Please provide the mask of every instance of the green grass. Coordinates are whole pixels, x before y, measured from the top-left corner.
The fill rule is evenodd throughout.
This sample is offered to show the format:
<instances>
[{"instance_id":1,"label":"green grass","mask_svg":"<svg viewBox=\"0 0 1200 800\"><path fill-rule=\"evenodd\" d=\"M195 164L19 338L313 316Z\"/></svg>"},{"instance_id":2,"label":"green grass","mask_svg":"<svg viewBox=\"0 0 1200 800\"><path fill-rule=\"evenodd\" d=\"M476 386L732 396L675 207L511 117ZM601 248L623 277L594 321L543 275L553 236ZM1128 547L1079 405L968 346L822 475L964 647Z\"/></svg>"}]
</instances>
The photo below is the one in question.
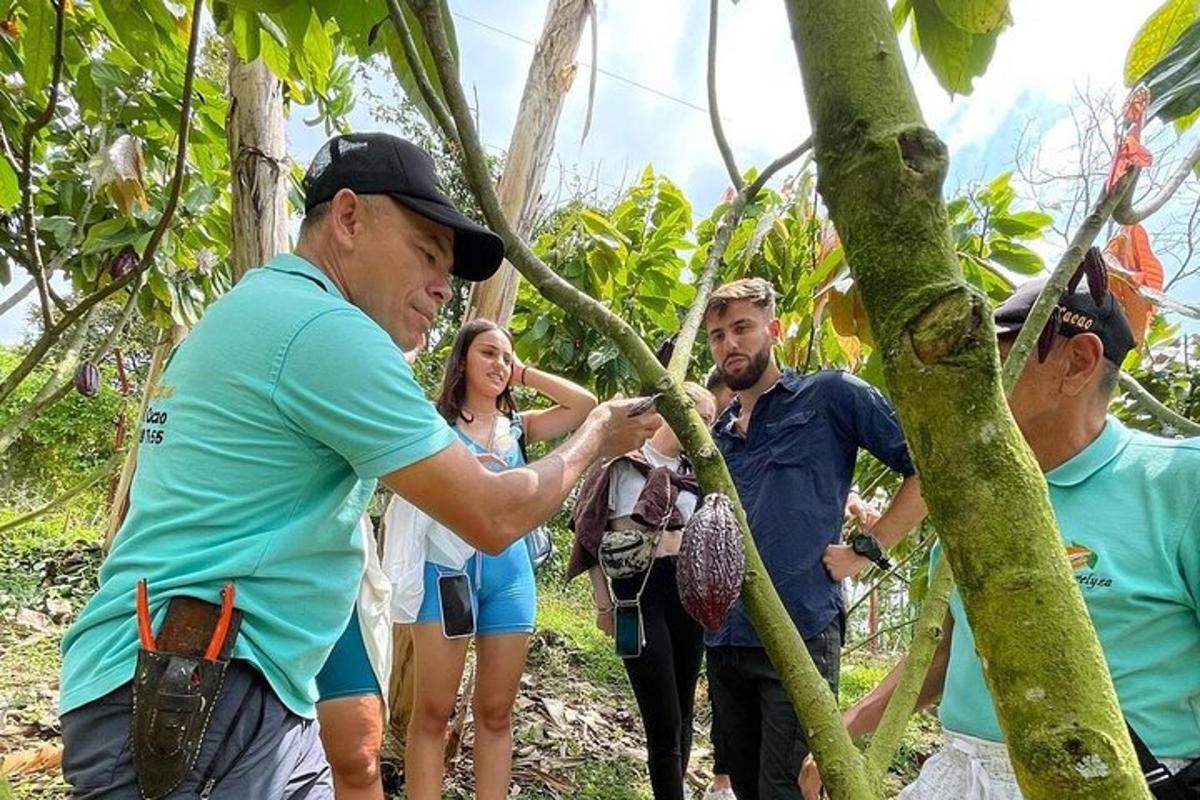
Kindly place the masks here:
<instances>
[{"instance_id":1,"label":"green grass","mask_svg":"<svg viewBox=\"0 0 1200 800\"><path fill-rule=\"evenodd\" d=\"M537 625L541 629L553 631L564 637L578 655L585 677L592 683L630 693L628 680L620 659L615 653L612 639L596 627L594 607L590 597L590 590L584 577L566 586L544 586L539 588Z\"/></svg>"}]
</instances>

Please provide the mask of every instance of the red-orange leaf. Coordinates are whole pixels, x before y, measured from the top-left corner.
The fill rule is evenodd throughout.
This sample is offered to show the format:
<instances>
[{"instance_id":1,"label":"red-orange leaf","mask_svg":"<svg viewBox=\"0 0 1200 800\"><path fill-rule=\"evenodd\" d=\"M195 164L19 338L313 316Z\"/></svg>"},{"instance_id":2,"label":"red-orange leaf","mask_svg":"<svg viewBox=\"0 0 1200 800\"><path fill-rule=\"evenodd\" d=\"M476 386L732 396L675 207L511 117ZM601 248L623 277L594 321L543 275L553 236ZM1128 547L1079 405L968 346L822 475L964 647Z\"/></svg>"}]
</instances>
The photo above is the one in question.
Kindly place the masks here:
<instances>
[{"instance_id":1,"label":"red-orange leaf","mask_svg":"<svg viewBox=\"0 0 1200 800\"><path fill-rule=\"evenodd\" d=\"M1137 348L1142 345L1155 312L1153 304L1138 291L1143 286L1160 291L1164 284L1164 273L1161 263L1152 250L1148 235L1141 224L1129 226L1123 226L1107 245L1106 252L1121 268L1111 272L1115 280L1110 281L1110 289L1122 305L1134 336Z\"/></svg>"}]
</instances>

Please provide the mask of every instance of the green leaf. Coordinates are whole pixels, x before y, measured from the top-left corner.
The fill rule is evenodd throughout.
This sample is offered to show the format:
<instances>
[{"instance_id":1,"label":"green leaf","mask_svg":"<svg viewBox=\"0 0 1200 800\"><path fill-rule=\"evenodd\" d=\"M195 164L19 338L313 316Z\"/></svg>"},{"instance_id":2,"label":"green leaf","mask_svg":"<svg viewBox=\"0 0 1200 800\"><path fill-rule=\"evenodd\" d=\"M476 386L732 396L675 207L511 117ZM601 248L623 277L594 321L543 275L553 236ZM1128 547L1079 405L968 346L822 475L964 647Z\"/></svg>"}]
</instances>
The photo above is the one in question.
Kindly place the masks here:
<instances>
[{"instance_id":1,"label":"green leaf","mask_svg":"<svg viewBox=\"0 0 1200 800\"><path fill-rule=\"evenodd\" d=\"M244 10L252 12L259 12L274 13L281 12L298 1L296 0L223 0L235 9Z\"/></svg>"},{"instance_id":2,"label":"green leaf","mask_svg":"<svg viewBox=\"0 0 1200 800\"><path fill-rule=\"evenodd\" d=\"M57 245L61 246L65 245L75 226L75 218L61 215L56 215L42 218L37 225L38 230L50 233L54 238ZM0 162L0 173L3 173L3 162Z\"/></svg>"},{"instance_id":3,"label":"green leaf","mask_svg":"<svg viewBox=\"0 0 1200 800\"><path fill-rule=\"evenodd\" d=\"M232 16L232 40L236 51L240 59L245 62L251 62L259 58L261 51L261 28L257 16L254 12L241 9L235 9Z\"/></svg>"},{"instance_id":4,"label":"green leaf","mask_svg":"<svg viewBox=\"0 0 1200 800\"><path fill-rule=\"evenodd\" d=\"M1200 18L1200 0L1167 0L1146 21L1135 37L1126 58L1124 77L1127 87L1135 86L1146 72L1164 56L1188 26Z\"/></svg>"},{"instance_id":5,"label":"green leaf","mask_svg":"<svg viewBox=\"0 0 1200 800\"><path fill-rule=\"evenodd\" d=\"M911 0L897 0L892 9L893 27L898 34L904 27L911 15L912 8L912 4Z\"/></svg>"},{"instance_id":6,"label":"green leaf","mask_svg":"<svg viewBox=\"0 0 1200 800\"><path fill-rule=\"evenodd\" d=\"M1197 109L1195 112L1175 120L1174 126L1178 135L1182 135L1188 131L1200 118L1200 109ZM1195 169L1195 174L1200 178L1200 162L1198 162Z\"/></svg>"},{"instance_id":7,"label":"green leaf","mask_svg":"<svg viewBox=\"0 0 1200 800\"><path fill-rule=\"evenodd\" d=\"M915 15L914 38L920 50L942 87L952 94L970 94L973 90L972 80L984 73L993 55L999 31L983 34L971 34L952 24L942 13L935 0L912 0Z\"/></svg>"},{"instance_id":8,"label":"green leaf","mask_svg":"<svg viewBox=\"0 0 1200 800\"><path fill-rule=\"evenodd\" d=\"M81 250L83 254L90 254L112 249L122 244L131 242L138 234L131 224L129 218L121 216L111 219L105 220L92 225L88 230Z\"/></svg>"},{"instance_id":9,"label":"green leaf","mask_svg":"<svg viewBox=\"0 0 1200 800\"><path fill-rule=\"evenodd\" d=\"M975 34L992 33L1006 26L1010 21L1008 0L935 0L944 17L953 25L968 33Z\"/></svg>"},{"instance_id":10,"label":"green leaf","mask_svg":"<svg viewBox=\"0 0 1200 800\"><path fill-rule=\"evenodd\" d=\"M1053 223L1053 216L1037 211L1027 210L1008 214L992 216L989 223L993 229L1007 237L1024 238L1038 238L1044 230Z\"/></svg>"},{"instance_id":11,"label":"green leaf","mask_svg":"<svg viewBox=\"0 0 1200 800\"><path fill-rule=\"evenodd\" d=\"M21 197L17 175L9 165L7 159L0 159L0 211L6 211L11 209L19 203Z\"/></svg>"},{"instance_id":12,"label":"green leaf","mask_svg":"<svg viewBox=\"0 0 1200 800\"><path fill-rule=\"evenodd\" d=\"M1032 275L1040 273L1044 268L1043 259L1036 253L1023 245L1011 241L1000 240L991 243L990 258L997 263L1009 269L1022 274Z\"/></svg>"},{"instance_id":13,"label":"green leaf","mask_svg":"<svg viewBox=\"0 0 1200 800\"><path fill-rule=\"evenodd\" d=\"M1165 55L1148 70L1141 80L1150 91L1151 101L1146 113L1165 122L1192 115L1200 108L1200 19L1188 27Z\"/></svg>"},{"instance_id":14,"label":"green leaf","mask_svg":"<svg viewBox=\"0 0 1200 800\"><path fill-rule=\"evenodd\" d=\"M147 274L147 283L153 295L166 309L170 309L173 304L173 294L170 286L162 273L156 270L150 270Z\"/></svg>"},{"instance_id":15,"label":"green leaf","mask_svg":"<svg viewBox=\"0 0 1200 800\"><path fill-rule=\"evenodd\" d=\"M146 64L160 60L160 51L164 43L159 34L159 30L142 6L141 0L95 0L94 7L98 15L114 38L122 43L136 62Z\"/></svg>"},{"instance_id":16,"label":"green leaf","mask_svg":"<svg viewBox=\"0 0 1200 800\"><path fill-rule=\"evenodd\" d=\"M24 43L24 65L23 74L26 86L27 98L39 105L43 105L45 101L44 95L51 73L55 43L54 39L56 15L50 0L29 0Z\"/></svg>"}]
</instances>

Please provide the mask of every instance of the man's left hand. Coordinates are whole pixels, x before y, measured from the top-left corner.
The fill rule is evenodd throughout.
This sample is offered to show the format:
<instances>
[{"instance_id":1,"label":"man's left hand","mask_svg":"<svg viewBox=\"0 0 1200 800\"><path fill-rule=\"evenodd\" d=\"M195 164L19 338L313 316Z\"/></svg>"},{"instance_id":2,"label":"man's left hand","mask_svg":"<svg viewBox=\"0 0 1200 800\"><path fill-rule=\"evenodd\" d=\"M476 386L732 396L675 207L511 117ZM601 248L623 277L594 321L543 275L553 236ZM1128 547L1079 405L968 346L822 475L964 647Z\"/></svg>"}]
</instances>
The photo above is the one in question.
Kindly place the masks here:
<instances>
[{"instance_id":1,"label":"man's left hand","mask_svg":"<svg viewBox=\"0 0 1200 800\"><path fill-rule=\"evenodd\" d=\"M824 565L828 572L835 581L840 581L846 578L855 576L872 563L866 558L855 553L850 545L834 544L827 547L822 559Z\"/></svg>"}]
</instances>

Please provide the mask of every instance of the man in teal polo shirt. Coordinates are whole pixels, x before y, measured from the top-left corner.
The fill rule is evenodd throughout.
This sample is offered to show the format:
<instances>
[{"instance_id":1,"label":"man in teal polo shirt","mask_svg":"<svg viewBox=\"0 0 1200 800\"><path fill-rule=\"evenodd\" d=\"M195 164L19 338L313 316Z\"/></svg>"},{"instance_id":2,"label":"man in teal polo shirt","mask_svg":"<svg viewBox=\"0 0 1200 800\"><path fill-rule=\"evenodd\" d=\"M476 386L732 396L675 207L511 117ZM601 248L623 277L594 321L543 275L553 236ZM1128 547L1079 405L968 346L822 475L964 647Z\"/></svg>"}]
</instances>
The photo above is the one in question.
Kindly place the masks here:
<instances>
[{"instance_id":1,"label":"man in teal polo shirt","mask_svg":"<svg viewBox=\"0 0 1200 800\"><path fill-rule=\"evenodd\" d=\"M492 474L463 446L424 396L401 352L416 345L450 295L452 273L469 281L487 278L499 267L504 245L496 235L463 217L440 191L429 156L405 140L382 134L338 136L322 147L305 178L306 214L296 249L249 274L211 307L168 364L161 385L148 405L130 511L100 572L100 586L64 639L61 696L65 775L77 798L230 797L230 798L332 797L328 768L314 721L315 676L348 622L364 567L364 548L355 526L378 479L485 552L498 552L556 511L581 473L597 456L616 455L642 443L661 421L652 413L630 418L628 404L635 400L600 405L571 440L526 468ZM160 678L148 679L139 666L146 653L174 639L163 632L169 601L215 611L227 583L241 620L216 700L198 695L172 659ZM147 581L150 628L140 636L135 608L138 581ZM192 684L200 684L208 666L190 671ZM148 733L130 743L131 721Z\"/></svg>"},{"instance_id":2,"label":"man in teal polo shirt","mask_svg":"<svg viewBox=\"0 0 1200 800\"><path fill-rule=\"evenodd\" d=\"M1050 352L1030 359L1009 400L1013 415L1045 474L1064 545L1100 641L1127 723L1144 745L1143 770L1159 762L1158 779L1182 770L1200 755L1200 492L1200 439L1172 440L1133 431L1106 413L1124 359L1134 342L1120 306L1108 292L1097 305L1085 287L1061 295L1058 312L1059 328ZM960 597L954 592L941 641L918 703L924 707L942 696L939 710L947 744L924 763L919 779L900 794L902 800L1018 800L1020 795ZM1005 357L1045 281L1037 281L1024 285L994 312L1001 352ZM874 732L898 681L900 667L844 715L853 736ZM815 796L811 783L805 796Z\"/></svg>"}]
</instances>

